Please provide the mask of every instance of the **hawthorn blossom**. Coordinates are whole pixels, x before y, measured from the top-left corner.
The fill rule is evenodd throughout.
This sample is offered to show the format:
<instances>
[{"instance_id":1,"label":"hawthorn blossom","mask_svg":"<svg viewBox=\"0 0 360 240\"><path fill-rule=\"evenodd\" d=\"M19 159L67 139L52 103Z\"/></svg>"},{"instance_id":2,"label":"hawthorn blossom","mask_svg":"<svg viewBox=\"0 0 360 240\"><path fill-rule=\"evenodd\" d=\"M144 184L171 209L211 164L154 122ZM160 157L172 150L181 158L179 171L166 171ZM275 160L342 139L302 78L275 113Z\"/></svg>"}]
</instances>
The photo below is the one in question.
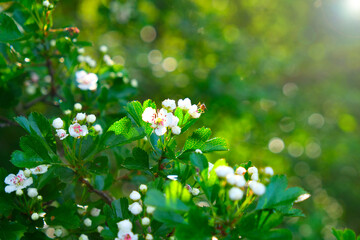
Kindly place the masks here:
<instances>
[{"instance_id":1,"label":"hawthorn blossom","mask_svg":"<svg viewBox=\"0 0 360 240\"><path fill-rule=\"evenodd\" d=\"M79 238L79 240L89 240L88 236L84 234L81 234Z\"/></svg>"},{"instance_id":2,"label":"hawthorn blossom","mask_svg":"<svg viewBox=\"0 0 360 240\"><path fill-rule=\"evenodd\" d=\"M175 100L169 99L165 99L162 103L163 108L164 108L169 111L173 111L176 107L176 104Z\"/></svg>"},{"instance_id":3,"label":"hawthorn blossom","mask_svg":"<svg viewBox=\"0 0 360 240\"><path fill-rule=\"evenodd\" d=\"M243 191L240 189L236 187L234 187L230 189L228 195L229 193L229 199L233 201L236 201L242 199L243 195Z\"/></svg>"},{"instance_id":4,"label":"hawthorn blossom","mask_svg":"<svg viewBox=\"0 0 360 240\"><path fill-rule=\"evenodd\" d=\"M86 119L88 123L94 123L96 120L96 116L93 114L91 114L87 116Z\"/></svg>"},{"instance_id":5,"label":"hawthorn blossom","mask_svg":"<svg viewBox=\"0 0 360 240\"><path fill-rule=\"evenodd\" d=\"M236 174L240 175L244 175L245 174L247 170L243 167L238 167L235 172L236 172Z\"/></svg>"},{"instance_id":6,"label":"hawthorn blossom","mask_svg":"<svg viewBox=\"0 0 360 240\"><path fill-rule=\"evenodd\" d=\"M130 231L131 232L125 232L119 231L118 236L119 237L114 240L138 240L138 234L134 234L134 233Z\"/></svg>"},{"instance_id":7,"label":"hawthorn blossom","mask_svg":"<svg viewBox=\"0 0 360 240\"><path fill-rule=\"evenodd\" d=\"M56 133L60 140L64 140L69 134L66 133L66 130L62 129L58 129L57 128Z\"/></svg>"},{"instance_id":8,"label":"hawthorn blossom","mask_svg":"<svg viewBox=\"0 0 360 240\"><path fill-rule=\"evenodd\" d=\"M178 125L179 121L179 118L175 116L171 113L168 114L171 116L171 122L168 127L170 127L173 134L178 135L181 133L181 129Z\"/></svg>"},{"instance_id":9,"label":"hawthorn blossom","mask_svg":"<svg viewBox=\"0 0 360 240\"><path fill-rule=\"evenodd\" d=\"M118 229L119 229L118 236L115 240L138 240L138 235L133 233L132 230L133 225L132 224L128 219L121 221L117 223Z\"/></svg>"},{"instance_id":10,"label":"hawthorn blossom","mask_svg":"<svg viewBox=\"0 0 360 240\"><path fill-rule=\"evenodd\" d=\"M27 193L30 198L34 198L34 197L38 196L38 192L36 188L28 188L27 191Z\"/></svg>"},{"instance_id":11,"label":"hawthorn blossom","mask_svg":"<svg viewBox=\"0 0 360 240\"><path fill-rule=\"evenodd\" d=\"M101 209L96 208L92 208L90 212L91 216L98 217L100 215Z\"/></svg>"},{"instance_id":12,"label":"hawthorn blossom","mask_svg":"<svg viewBox=\"0 0 360 240\"><path fill-rule=\"evenodd\" d=\"M151 215L152 214L153 214L156 209L155 207L151 206L147 206L146 211L147 213Z\"/></svg>"},{"instance_id":13,"label":"hawthorn blossom","mask_svg":"<svg viewBox=\"0 0 360 240\"><path fill-rule=\"evenodd\" d=\"M160 109L157 113L156 110L150 107L149 107L147 108L146 108L142 115L142 119L146 122L151 123L151 127L155 129L155 131L156 135L161 136L165 134L169 125L171 125L172 117L173 115L168 113L166 109Z\"/></svg>"},{"instance_id":14,"label":"hawthorn blossom","mask_svg":"<svg viewBox=\"0 0 360 240\"><path fill-rule=\"evenodd\" d=\"M128 209L133 215L137 215L141 213L143 209L142 210L142 206L137 202L133 202L135 203L130 204L128 208Z\"/></svg>"},{"instance_id":15,"label":"hawthorn blossom","mask_svg":"<svg viewBox=\"0 0 360 240\"><path fill-rule=\"evenodd\" d=\"M97 89L97 85L98 79L97 75L93 73L87 73L86 71L82 70L77 72L76 73L76 80L79 85L77 86L82 90L89 90L93 91Z\"/></svg>"},{"instance_id":16,"label":"hawthorn blossom","mask_svg":"<svg viewBox=\"0 0 360 240\"><path fill-rule=\"evenodd\" d=\"M150 219L147 217L145 217L141 219L141 224L144 226L146 226L150 224Z\"/></svg>"},{"instance_id":17,"label":"hawthorn blossom","mask_svg":"<svg viewBox=\"0 0 360 240\"><path fill-rule=\"evenodd\" d=\"M50 165L48 165L42 164L44 165L40 165L34 168L32 168L30 169L31 173L35 175L42 174L46 172L47 172L48 169Z\"/></svg>"},{"instance_id":18,"label":"hawthorn blossom","mask_svg":"<svg viewBox=\"0 0 360 240\"><path fill-rule=\"evenodd\" d=\"M49 8L50 4L51 3L47 0L45 0L44 2L43 0L43 5L45 8Z\"/></svg>"},{"instance_id":19,"label":"hawthorn blossom","mask_svg":"<svg viewBox=\"0 0 360 240\"><path fill-rule=\"evenodd\" d=\"M102 129L101 125L97 124L93 126L95 131L100 135L103 133L103 129Z\"/></svg>"},{"instance_id":20,"label":"hawthorn blossom","mask_svg":"<svg viewBox=\"0 0 360 240\"><path fill-rule=\"evenodd\" d=\"M147 186L145 184L141 184L139 187L139 189L142 193L146 193L147 189Z\"/></svg>"},{"instance_id":21,"label":"hawthorn blossom","mask_svg":"<svg viewBox=\"0 0 360 240\"><path fill-rule=\"evenodd\" d=\"M38 212L37 214L36 212L32 214L31 217L32 220L35 221L39 219L39 217Z\"/></svg>"},{"instance_id":22,"label":"hawthorn blossom","mask_svg":"<svg viewBox=\"0 0 360 240\"><path fill-rule=\"evenodd\" d=\"M188 98L184 98L186 99L182 99L178 100L178 107L184 110L189 110L191 107L191 100Z\"/></svg>"},{"instance_id":23,"label":"hawthorn blossom","mask_svg":"<svg viewBox=\"0 0 360 240\"><path fill-rule=\"evenodd\" d=\"M84 113L77 113L76 118L75 116L76 121L82 121L86 118L86 114Z\"/></svg>"},{"instance_id":24,"label":"hawthorn blossom","mask_svg":"<svg viewBox=\"0 0 360 240\"><path fill-rule=\"evenodd\" d=\"M192 188L190 191L190 193L194 196L195 196L199 195L200 191L198 188Z\"/></svg>"},{"instance_id":25,"label":"hawthorn blossom","mask_svg":"<svg viewBox=\"0 0 360 240\"><path fill-rule=\"evenodd\" d=\"M140 200L141 198L141 197L140 193L136 191L132 191L129 197L130 197L131 200L136 201Z\"/></svg>"},{"instance_id":26,"label":"hawthorn blossom","mask_svg":"<svg viewBox=\"0 0 360 240\"><path fill-rule=\"evenodd\" d=\"M63 127L64 123L61 118L58 118L54 119L52 124L54 128L59 129Z\"/></svg>"},{"instance_id":27,"label":"hawthorn blossom","mask_svg":"<svg viewBox=\"0 0 360 240\"><path fill-rule=\"evenodd\" d=\"M249 181L249 183L248 184L250 188L254 193L255 194L259 196L263 195L265 193L266 189L265 185L256 181Z\"/></svg>"},{"instance_id":28,"label":"hawthorn blossom","mask_svg":"<svg viewBox=\"0 0 360 240\"><path fill-rule=\"evenodd\" d=\"M74 109L77 111L81 111L82 107L83 106L79 103L75 103L74 105Z\"/></svg>"},{"instance_id":29,"label":"hawthorn blossom","mask_svg":"<svg viewBox=\"0 0 360 240\"><path fill-rule=\"evenodd\" d=\"M86 218L84 221L84 225L87 227L91 227L92 224L92 220L90 218Z\"/></svg>"},{"instance_id":30,"label":"hawthorn blossom","mask_svg":"<svg viewBox=\"0 0 360 240\"><path fill-rule=\"evenodd\" d=\"M215 170L216 173L218 177L222 177L224 178L229 174L233 174L234 172L233 168L232 168L228 166L218 166Z\"/></svg>"},{"instance_id":31,"label":"hawthorn blossom","mask_svg":"<svg viewBox=\"0 0 360 240\"><path fill-rule=\"evenodd\" d=\"M108 47L104 45L101 45L99 49L101 51L99 52L106 53L108 51Z\"/></svg>"},{"instance_id":32,"label":"hawthorn blossom","mask_svg":"<svg viewBox=\"0 0 360 240\"><path fill-rule=\"evenodd\" d=\"M145 240L153 240L153 237L149 232L146 236Z\"/></svg>"},{"instance_id":33,"label":"hawthorn blossom","mask_svg":"<svg viewBox=\"0 0 360 240\"><path fill-rule=\"evenodd\" d=\"M198 106L194 104L195 105L192 105L189 109L189 111L188 111L191 116L191 117L195 118L199 118L201 115L200 110L199 112Z\"/></svg>"},{"instance_id":34,"label":"hawthorn blossom","mask_svg":"<svg viewBox=\"0 0 360 240\"><path fill-rule=\"evenodd\" d=\"M20 170L17 175L11 174L10 174L4 179L5 184L7 184L9 185L5 187L5 191L6 193L10 193L15 191L23 189L29 186L33 183L33 178L31 177L29 178L25 177L24 172L21 170Z\"/></svg>"},{"instance_id":35,"label":"hawthorn blossom","mask_svg":"<svg viewBox=\"0 0 360 240\"><path fill-rule=\"evenodd\" d=\"M264 170L265 174L272 176L274 175L274 170L270 167L266 167Z\"/></svg>"},{"instance_id":36,"label":"hawthorn blossom","mask_svg":"<svg viewBox=\"0 0 360 240\"><path fill-rule=\"evenodd\" d=\"M86 125L80 125L79 123L75 123L75 124L70 125L69 130L70 137L71 136L75 138L79 138L83 136L86 136L88 134L88 130Z\"/></svg>"}]
</instances>

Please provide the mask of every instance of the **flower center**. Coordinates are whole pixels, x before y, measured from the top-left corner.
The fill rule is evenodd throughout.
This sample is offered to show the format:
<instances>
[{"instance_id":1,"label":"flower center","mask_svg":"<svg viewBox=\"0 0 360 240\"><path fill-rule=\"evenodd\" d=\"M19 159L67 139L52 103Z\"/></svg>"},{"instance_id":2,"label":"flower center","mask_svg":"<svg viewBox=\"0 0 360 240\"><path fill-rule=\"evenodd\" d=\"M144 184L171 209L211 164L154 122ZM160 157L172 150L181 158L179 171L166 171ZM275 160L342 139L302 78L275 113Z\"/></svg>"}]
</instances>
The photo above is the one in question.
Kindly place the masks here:
<instances>
[{"instance_id":1,"label":"flower center","mask_svg":"<svg viewBox=\"0 0 360 240\"><path fill-rule=\"evenodd\" d=\"M163 126L164 124L164 119L157 117L159 118L156 118L154 122L155 122L156 125L160 125Z\"/></svg>"},{"instance_id":2,"label":"flower center","mask_svg":"<svg viewBox=\"0 0 360 240\"><path fill-rule=\"evenodd\" d=\"M132 239L130 235L128 234L127 233L124 239L125 240L131 240Z\"/></svg>"},{"instance_id":3,"label":"flower center","mask_svg":"<svg viewBox=\"0 0 360 240\"><path fill-rule=\"evenodd\" d=\"M25 179L18 175L19 176L15 176L12 180L13 184L18 186L22 184L22 183Z\"/></svg>"},{"instance_id":4,"label":"flower center","mask_svg":"<svg viewBox=\"0 0 360 240\"><path fill-rule=\"evenodd\" d=\"M77 125L73 127L73 128L76 133L80 133L84 130L82 130L80 125Z\"/></svg>"}]
</instances>

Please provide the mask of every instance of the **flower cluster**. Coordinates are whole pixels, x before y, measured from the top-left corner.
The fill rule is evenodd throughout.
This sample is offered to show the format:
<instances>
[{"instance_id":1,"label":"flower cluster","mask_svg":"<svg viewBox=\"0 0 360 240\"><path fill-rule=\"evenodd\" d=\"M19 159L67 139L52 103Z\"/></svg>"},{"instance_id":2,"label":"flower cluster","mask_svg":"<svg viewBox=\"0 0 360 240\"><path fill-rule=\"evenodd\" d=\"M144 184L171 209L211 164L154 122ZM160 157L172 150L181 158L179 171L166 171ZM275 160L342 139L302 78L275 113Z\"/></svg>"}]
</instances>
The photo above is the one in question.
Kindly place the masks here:
<instances>
[{"instance_id":1,"label":"flower cluster","mask_svg":"<svg viewBox=\"0 0 360 240\"><path fill-rule=\"evenodd\" d=\"M68 129L68 134L64 128L65 125L63 120L61 118L57 118L53 120L52 125L56 130L56 133L60 140L64 140L66 137L70 135L72 137L76 138L85 137L89 132L89 128L91 128L92 127L97 134L102 134L102 127L98 124L97 124L93 126L92 125L96 120L96 115L92 114L87 115L86 113L82 113L78 112L70 125ZM77 103L74 106L75 111L81 111L82 107L81 104ZM71 115L71 111L66 109L65 114L67 115Z\"/></svg>"},{"instance_id":2,"label":"flower cluster","mask_svg":"<svg viewBox=\"0 0 360 240\"><path fill-rule=\"evenodd\" d=\"M243 167L239 167L235 170L231 167L222 165L217 167L215 171L218 177L225 180L227 184L231 186L230 190L228 191L229 199L233 201L241 200L244 195L244 188L249 187L254 194L260 196L264 194L266 190L265 185L259 181L259 172L257 168L253 166L246 169ZM275 173L271 167L267 167L264 172L268 175L272 176ZM251 179L247 182L244 176L247 172Z\"/></svg>"},{"instance_id":3,"label":"flower cluster","mask_svg":"<svg viewBox=\"0 0 360 240\"><path fill-rule=\"evenodd\" d=\"M82 90L88 90L95 91L97 88L98 77L96 74L92 73L87 73L86 71L82 70L78 71L77 71L75 75L76 75L76 80L78 84L78 87Z\"/></svg>"},{"instance_id":4,"label":"flower cluster","mask_svg":"<svg viewBox=\"0 0 360 240\"><path fill-rule=\"evenodd\" d=\"M167 99L162 102L162 107L159 111L151 107L147 107L144 111L142 115L142 120L148 123L151 123L151 127L155 130L156 135L161 136L166 133L168 128L172 131L173 134L178 135L181 133L181 129L179 125L179 118L173 114L177 107L175 100ZM192 118L199 118L201 114L201 109L199 109L197 105L191 105L191 100L188 98L184 99L180 99L178 102L178 108L179 108L189 113Z\"/></svg>"}]
</instances>

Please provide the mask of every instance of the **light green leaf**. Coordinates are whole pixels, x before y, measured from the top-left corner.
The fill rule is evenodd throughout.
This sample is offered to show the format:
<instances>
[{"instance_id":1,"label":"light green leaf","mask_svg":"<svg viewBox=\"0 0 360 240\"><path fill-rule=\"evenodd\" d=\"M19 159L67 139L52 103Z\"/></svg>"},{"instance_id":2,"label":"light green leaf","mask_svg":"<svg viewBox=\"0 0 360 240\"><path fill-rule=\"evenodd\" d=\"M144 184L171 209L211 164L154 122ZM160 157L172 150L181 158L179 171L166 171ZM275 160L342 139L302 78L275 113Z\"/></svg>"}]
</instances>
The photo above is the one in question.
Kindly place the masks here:
<instances>
[{"instance_id":1,"label":"light green leaf","mask_svg":"<svg viewBox=\"0 0 360 240\"><path fill-rule=\"evenodd\" d=\"M208 128L202 127L202 128L195 130L191 136L187 139L183 148L183 151L190 150L194 150L202 148L207 140L210 138L211 134L211 130Z\"/></svg>"}]
</instances>

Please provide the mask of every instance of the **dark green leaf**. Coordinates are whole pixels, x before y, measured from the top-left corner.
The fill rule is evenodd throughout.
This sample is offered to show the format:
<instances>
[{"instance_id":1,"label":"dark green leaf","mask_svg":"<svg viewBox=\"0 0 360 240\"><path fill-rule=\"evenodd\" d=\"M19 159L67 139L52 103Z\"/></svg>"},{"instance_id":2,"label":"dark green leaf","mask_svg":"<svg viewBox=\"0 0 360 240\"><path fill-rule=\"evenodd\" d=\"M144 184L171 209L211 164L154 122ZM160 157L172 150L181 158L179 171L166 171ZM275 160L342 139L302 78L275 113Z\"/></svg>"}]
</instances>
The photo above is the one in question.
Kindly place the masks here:
<instances>
[{"instance_id":1,"label":"dark green leaf","mask_svg":"<svg viewBox=\"0 0 360 240\"><path fill-rule=\"evenodd\" d=\"M119 198L121 199L114 200L111 204L115 214L118 218L124 219L129 217L129 213L128 206L129 206L128 199L126 198Z\"/></svg>"},{"instance_id":2,"label":"dark green leaf","mask_svg":"<svg viewBox=\"0 0 360 240\"><path fill-rule=\"evenodd\" d=\"M194 152L190 154L190 160L192 164L196 167L200 169L200 173L201 172L205 169L208 169L208 162L205 156L202 154L196 153Z\"/></svg>"},{"instance_id":3,"label":"dark green leaf","mask_svg":"<svg viewBox=\"0 0 360 240\"><path fill-rule=\"evenodd\" d=\"M16 40L22 37L23 35L19 30L16 24L13 19L4 13L0 13L0 41L3 42L8 42Z\"/></svg>"}]
</instances>

